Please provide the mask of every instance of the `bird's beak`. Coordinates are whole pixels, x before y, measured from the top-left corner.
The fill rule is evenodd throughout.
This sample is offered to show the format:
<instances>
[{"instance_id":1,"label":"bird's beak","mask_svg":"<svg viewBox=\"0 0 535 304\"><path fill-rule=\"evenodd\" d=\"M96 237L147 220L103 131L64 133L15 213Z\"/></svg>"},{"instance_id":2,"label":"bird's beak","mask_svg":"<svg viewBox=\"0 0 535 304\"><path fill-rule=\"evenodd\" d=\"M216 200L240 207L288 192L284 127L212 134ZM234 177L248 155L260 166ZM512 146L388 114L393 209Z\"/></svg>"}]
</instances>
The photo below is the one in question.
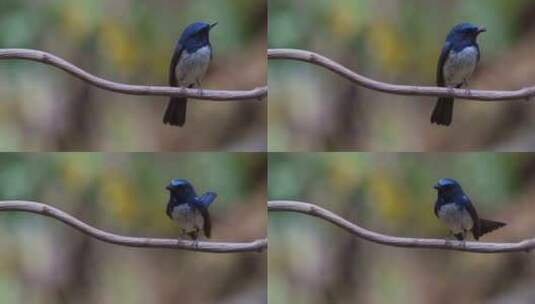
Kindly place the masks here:
<instances>
[{"instance_id":1,"label":"bird's beak","mask_svg":"<svg viewBox=\"0 0 535 304\"><path fill-rule=\"evenodd\" d=\"M169 186L166 186L166 189L170 191L172 191L172 190L171 186L167 185Z\"/></svg>"},{"instance_id":2,"label":"bird's beak","mask_svg":"<svg viewBox=\"0 0 535 304\"><path fill-rule=\"evenodd\" d=\"M488 30L484 27L482 26L478 28L477 33L479 34L487 31Z\"/></svg>"},{"instance_id":3,"label":"bird's beak","mask_svg":"<svg viewBox=\"0 0 535 304\"><path fill-rule=\"evenodd\" d=\"M436 183L433 187L434 189L439 190L440 186L437 184Z\"/></svg>"},{"instance_id":4,"label":"bird's beak","mask_svg":"<svg viewBox=\"0 0 535 304\"><path fill-rule=\"evenodd\" d=\"M216 22L210 25L210 30L215 27L218 23L219 22Z\"/></svg>"}]
</instances>

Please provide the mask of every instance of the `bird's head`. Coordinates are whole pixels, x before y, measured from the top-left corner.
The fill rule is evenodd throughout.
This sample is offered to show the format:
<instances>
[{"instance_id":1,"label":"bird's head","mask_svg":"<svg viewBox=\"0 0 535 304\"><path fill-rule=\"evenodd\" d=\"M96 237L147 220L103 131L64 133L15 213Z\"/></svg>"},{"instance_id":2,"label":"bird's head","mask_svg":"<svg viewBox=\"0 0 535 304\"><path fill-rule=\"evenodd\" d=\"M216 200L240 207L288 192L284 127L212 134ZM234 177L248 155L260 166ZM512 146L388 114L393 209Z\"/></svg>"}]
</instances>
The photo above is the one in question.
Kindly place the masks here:
<instances>
[{"instance_id":1,"label":"bird's head","mask_svg":"<svg viewBox=\"0 0 535 304\"><path fill-rule=\"evenodd\" d=\"M188 194L193 193L194 195L194 189L190 182L186 180L182 179L173 179L166 187L166 189L172 193L179 194Z\"/></svg>"},{"instance_id":2,"label":"bird's head","mask_svg":"<svg viewBox=\"0 0 535 304\"><path fill-rule=\"evenodd\" d=\"M478 35L488 30L485 27L479 26L469 23L461 23L452 28L448 36L448 40L469 41L476 42Z\"/></svg>"},{"instance_id":3,"label":"bird's head","mask_svg":"<svg viewBox=\"0 0 535 304\"><path fill-rule=\"evenodd\" d=\"M205 43L205 44L209 43L209 34L212 28L216 26L217 22L210 24L202 22L197 22L188 26L183 32L180 38L179 43L183 45L194 44Z\"/></svg>"},{"instance_id":4,"label":"bird's head","mask_svg":"<svg viewBox=\"0 0 535 304\"><path fill-rule=\"evenodd\" d=\"M458 182L452 179L448 178L442 178L444 179L440 179L434 186L434 190L435 188L438 192L440 194L454 193L460 191L462 191L462 189Z\"/></svg>"}]
</instances>

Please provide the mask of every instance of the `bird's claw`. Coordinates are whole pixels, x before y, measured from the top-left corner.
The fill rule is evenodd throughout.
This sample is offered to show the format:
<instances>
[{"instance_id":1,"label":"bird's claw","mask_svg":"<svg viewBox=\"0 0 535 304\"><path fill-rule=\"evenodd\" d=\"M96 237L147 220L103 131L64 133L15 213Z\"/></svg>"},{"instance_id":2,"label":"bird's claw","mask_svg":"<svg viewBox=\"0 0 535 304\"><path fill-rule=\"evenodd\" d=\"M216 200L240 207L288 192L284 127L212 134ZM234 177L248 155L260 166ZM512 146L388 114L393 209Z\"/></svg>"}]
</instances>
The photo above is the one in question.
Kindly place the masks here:
<instances>
[{"instance_id":1,"label":"bird's claw","mask_svg":"<svg viewBox=\"0 0 535 304\"><path fill-rule=\"evenodd\" d=\"M198 79L196 82L196 83L199 90L199 91L201 98L204 94L204 91L201 85L201 83Z\"/></svg>"},{"instance_id":2,"label":"bird's claw","mask_svg":"<svg viewBox=\"0 0 535 304\"><path fill-rule=\"evenodd\" d=\"M451 96L453 96L455 92L454 93L454 88L450 86L447 87L448 91L448 94Z\"/></svg>"}]
</instances>

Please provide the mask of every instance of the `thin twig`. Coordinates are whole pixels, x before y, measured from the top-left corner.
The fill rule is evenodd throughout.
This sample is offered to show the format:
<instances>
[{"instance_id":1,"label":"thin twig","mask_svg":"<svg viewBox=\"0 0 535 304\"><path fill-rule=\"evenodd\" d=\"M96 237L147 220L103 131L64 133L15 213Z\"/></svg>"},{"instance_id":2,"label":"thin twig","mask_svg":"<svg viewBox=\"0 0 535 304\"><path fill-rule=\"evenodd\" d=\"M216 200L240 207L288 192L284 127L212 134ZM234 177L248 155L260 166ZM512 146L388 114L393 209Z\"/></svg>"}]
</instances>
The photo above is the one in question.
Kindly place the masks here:
<instances>
[{"instance_id":1,"label":"thin twig","mask_svg":"<svg viewBox=\"0 0 535 304\"><path fill-rule=\"evenodd\" d=\"M308 203L292 201L268 201L268 210L273 212L277 211L290 212L296 212L320 218L335 225L360 238L376 243L389 246L409 248L422 248L452 250L471 252L484 253L525 252L529 252L535 248L535 239L530 239L514 243L495 243L464 241L437 239L418 238L398 237L382 234L365 229L319 206Z\"/></svg>"},{"instance_id":2,"label":"thin twig","mask_svg":"<svg viewBox=\"0 0 535 304\"><path fill-rule=\"evenodd\" d=\"M49 53L37 50L25 49L0 49L0 60L14 59L18 59L34 61L54 66L66 72L83 81L105 90L124 94L135 95L167 96L186 97L212 101L261 100L267 96L267 87L260 87L246 91L216 90L179 88L171 87L131 85L113 82L93 75L72 64L67 61Z\"/></svg>"},{"instance_id":3,"label":"thin twig","mask_svg":"<svg viewBox=\"0 0 535 304\"><path fill-rule=\"evenodd\" d=\"M128 247L156 248L177 249L201 252L220 253L261 252L267 249L267 239L261 239L250 242L235 243L225 242L216 242L196 241L172 239L133 237L119 235L103 231L91 226L68 214L54 207L41 203L26 201L0 201L0 212L11 211L16 211L33 213L53 218L58 220L89 236L105 242Z\"/></svg>"},{"instance_id":4,"label":"thin twig","mask_svg":"<svg viewBox=\"0 0 535 304\"><path fill-rule=\"evenodd\" d=\"M268 59L279 60L295 60L309 63L326 68L331 71L355 84L365 87L372 90L399 95L448 97L447 96L473 100L488 101L517 100L521 99L528 100L535 96L535 86L512 91L491 91L485 90L451 89L440 87L416 86L401 85L391 84L374 80L361 75L326 57L309 51L293 49L268 49Z\"/></svg>"}]
</instances>

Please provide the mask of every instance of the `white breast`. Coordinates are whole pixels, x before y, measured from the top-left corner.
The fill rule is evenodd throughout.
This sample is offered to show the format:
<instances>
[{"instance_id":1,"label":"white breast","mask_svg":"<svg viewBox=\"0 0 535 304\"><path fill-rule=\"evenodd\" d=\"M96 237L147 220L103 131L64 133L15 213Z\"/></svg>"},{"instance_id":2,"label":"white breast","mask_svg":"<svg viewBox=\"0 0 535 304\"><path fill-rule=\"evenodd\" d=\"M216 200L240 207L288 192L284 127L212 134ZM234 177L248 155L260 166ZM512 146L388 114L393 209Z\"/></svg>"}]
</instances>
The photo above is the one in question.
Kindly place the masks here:
<instances>
[{"instance_id":1,"label":"white breast","mask_svg":"<svg viewBox=\"0 0 535 304\"><path fill-rule=\"evenodd\" d=\"M443 69L443 74L446 86L456 86L468 80L473 73L476 67L478 59L478 53L476 47L468 47L459 52L450 51L449 55L444 64Z\"/></svg>"},{"instance_id":2,"label":"white breast","mask_svg":"<svg viewBox=\"0 0 535 304\"><path fill-rule=\"evenodd\" d=\"M199 49L195 52L190 54L187 50L183 51L180 59L175 69L175 72L178 80L179 86L186 86L195 85L201 82L205 75L211 60L211 49L208 45L204 47Z\"/></svg>"},{"instance_id":3,"label":"white breast","mask_svg":"<svg viewBox=\"0 0 535 304\"><path fill-rule=\"evenodd\" d=\"M172 213L172 217L175 222L179 224L182 230L183 229L185 233L197 231L202 229L203 225L203 219L200 213L197 209L191 208L188 204L184 204L178 206L173 209Z\"/></svg>"},{"instance_id":4,"label":"white breast","mask_svg":"<svg viewBox=\"0 0 535 304\"><path fill-rule=\"evenodd\" d=\"M469 213L463 207L462 209L457 205L452 203L444 205L438 210L438 214L441 221L447 225L450 230L454 233L460 233L471 230L473 226L473 221Z\"/></svg>"}]
</instances>

